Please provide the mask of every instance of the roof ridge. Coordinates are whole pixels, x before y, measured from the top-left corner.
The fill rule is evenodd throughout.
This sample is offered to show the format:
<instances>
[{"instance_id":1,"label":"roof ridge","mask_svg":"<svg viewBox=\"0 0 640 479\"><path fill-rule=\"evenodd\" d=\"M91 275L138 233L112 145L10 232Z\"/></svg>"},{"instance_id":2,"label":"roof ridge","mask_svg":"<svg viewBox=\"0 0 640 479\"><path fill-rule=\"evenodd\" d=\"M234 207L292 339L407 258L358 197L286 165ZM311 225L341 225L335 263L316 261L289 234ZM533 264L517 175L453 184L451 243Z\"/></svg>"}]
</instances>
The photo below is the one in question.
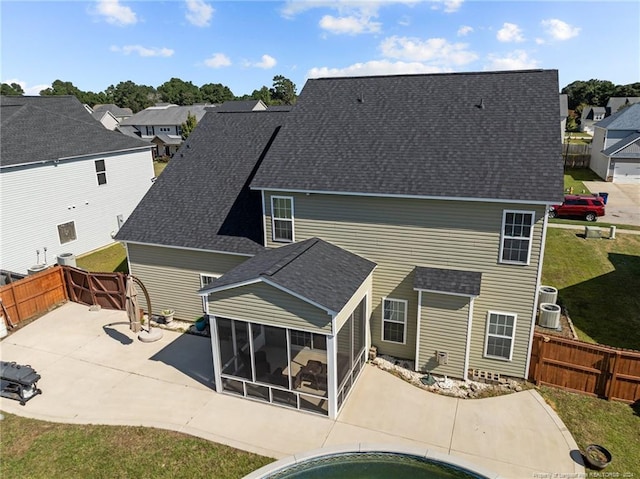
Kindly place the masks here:
<instances>
[{"instance_id":1,"label":"roof ridge","mask_svg":"<svg viewBox=\"0 0 640 479\"><path fill-rule=\"evenodd\" d=\"M259 275L261 276L268 276L272 277L278 272L290 264L301 255L308 251L312 247L317 244L320 240L317 238L312 238L307 240L308 244L301 248L299 247L292 251L286 255L279 261L275 263L268 269L264 272ZM300 246L304 244L304 243L298 243Z\"/></svg>"}]
</instances>

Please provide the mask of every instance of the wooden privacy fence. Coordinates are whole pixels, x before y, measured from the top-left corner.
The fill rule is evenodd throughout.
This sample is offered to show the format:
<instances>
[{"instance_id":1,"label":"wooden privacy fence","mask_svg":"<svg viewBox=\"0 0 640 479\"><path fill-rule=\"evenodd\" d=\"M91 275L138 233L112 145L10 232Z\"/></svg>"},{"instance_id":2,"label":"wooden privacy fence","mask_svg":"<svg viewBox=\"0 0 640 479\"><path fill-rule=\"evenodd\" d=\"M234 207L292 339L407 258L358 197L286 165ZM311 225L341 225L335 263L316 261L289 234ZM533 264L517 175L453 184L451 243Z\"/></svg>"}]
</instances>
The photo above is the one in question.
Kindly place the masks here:
<instances>
[{"instance_id":1,"label":"wooden privacy fence","mask_svg":"<svg viewBox=\"0 0 640 479\"><path fill-rule=\"evenodd\" d=\"M533 340L529 379L537 385L548 385L599 397L632 403L640 400L640 351L623 350L597 344L593 344L535 333Z\"/></svg>"},{"instance_id":2,"label":"wooden privacy fence","mask_svg":"<svg viewBox=\"0 0 640 479\"><path fill-rule=\"evenodd\" d=\"M591 144L577 144L565 143L563 146L563 155L565 167L578 168L586 168L589 166L591 154Z\"/></svg>"},{"instance_id":3,"label":"wooden privacy fence","mask_svg":"<svg viewBox=\"0 0 640 479\"><path fill-rule=\"evenodd\" d=\"M62 267L56 266L1 287L0 288L0 296L5 314L10 324L17 325L22 322L44 313L54 306L67 300L68 296Z\"/></svg>"},{"instance_id":4,"label":"wooden privacy fence","mask_svg":"<svg viewBox=\"0 0 640 479\"><path fill-rule=\"evenodd\" d=\"M71 301L88 305L99 305L104 309L124 310L126 301L126 275L123 273L92 273L65 265L64 270L65 281L67 286L68 296Z\"/></svg>"}]
</instances>

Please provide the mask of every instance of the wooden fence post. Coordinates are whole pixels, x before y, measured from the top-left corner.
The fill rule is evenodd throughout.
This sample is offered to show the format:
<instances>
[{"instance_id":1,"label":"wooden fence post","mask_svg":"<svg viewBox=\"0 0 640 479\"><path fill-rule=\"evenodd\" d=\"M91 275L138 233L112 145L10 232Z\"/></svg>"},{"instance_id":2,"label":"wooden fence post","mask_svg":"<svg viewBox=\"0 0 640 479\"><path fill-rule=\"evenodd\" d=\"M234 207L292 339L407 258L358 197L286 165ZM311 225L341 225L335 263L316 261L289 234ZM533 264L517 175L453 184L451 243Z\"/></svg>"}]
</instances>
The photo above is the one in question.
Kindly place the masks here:
<instances>
[{"instance_id":1,"label":"wooden fence post","mask_svg":"<svg viewBox=\"0 0 640 479\"><path fill-rule=\"evenodd\" d=\"M608 371L610 375L607 381L607 386L605 390L605 394L608 401L612 400L612 392L614 391L614 387L617 379L619 359L621 354L620 351L614 351L615 354L613 362L613 366L610 371Z\"/></svg>"}]
</instances>

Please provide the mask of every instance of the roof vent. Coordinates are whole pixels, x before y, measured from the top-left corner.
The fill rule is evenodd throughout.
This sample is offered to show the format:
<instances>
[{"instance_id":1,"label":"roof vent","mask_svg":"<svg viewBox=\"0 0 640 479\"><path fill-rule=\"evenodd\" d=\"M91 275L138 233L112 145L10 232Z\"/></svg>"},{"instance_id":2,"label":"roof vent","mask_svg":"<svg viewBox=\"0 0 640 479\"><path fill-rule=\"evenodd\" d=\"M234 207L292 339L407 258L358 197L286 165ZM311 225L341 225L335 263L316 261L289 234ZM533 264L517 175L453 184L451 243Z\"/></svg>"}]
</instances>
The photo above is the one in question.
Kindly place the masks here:
<instances>
[{"instance_id":1,"label":"roof vent","mask_svg":"<svg viewBox=\"0 0 640 479\"><path fill-rule=\"evenodd\" d=\"M480 109L485 109L484 101L481 97L480 103L475 106Z\"/></svg>"},{"instance_id":2,"label":"roof vent","mask_svg":"<svg viewBox=\"0 0 640 479\"><path fill-rule=\"evenodd\" d=\"M364 103L364 94L361 92L358 97L357 100L360 103Z\"/></svg>"}]
</instances>

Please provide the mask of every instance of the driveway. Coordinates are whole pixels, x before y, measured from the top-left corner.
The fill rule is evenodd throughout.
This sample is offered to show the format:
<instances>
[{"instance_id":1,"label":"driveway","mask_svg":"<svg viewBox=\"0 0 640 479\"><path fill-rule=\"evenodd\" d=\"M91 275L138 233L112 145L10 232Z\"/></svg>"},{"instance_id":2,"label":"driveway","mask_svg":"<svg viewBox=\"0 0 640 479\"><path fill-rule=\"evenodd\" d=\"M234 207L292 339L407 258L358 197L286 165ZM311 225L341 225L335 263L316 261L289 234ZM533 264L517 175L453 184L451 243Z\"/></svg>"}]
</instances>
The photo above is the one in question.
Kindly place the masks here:
<instances>
[{"instance_id":1,"label":"driveway","mask_svg":"<svg viewBox=\"0 0 640 479\"><path fill-rule=\"evenodd\" d=\"M324 447L370 443L415 447L456 456L505 477L576 477L584 473L575 442L555 412L532 390L499 397L477 400L456 399L423 391L388 373L367 364L339 417L334 420L213 392L213 377L210 340L204 337L165 331L161 340L143 344L130 332L125 312L104 310L94 312L77 303L68 303L1 340L1 360L31 365L43 377L37 385L44 391L21 407L17 401L0 398L0 409L5 412L48 421L87 424L138 425L175 430L277 459Z\"/></svg>"},{"instance_id":2,"label":"driveway","mask_svg":"<svg viewBox=\"0 0 640 479\"><path fill-rule=\"evenodd\" d=\"M605 210L606 212L605 216L601 218L601 221L617 224L623 224L640 226L640 185L626 184L620 184L608 182L594 181L584 181L585 186L593 193L605 192L609 193Z\"/></svg>"}]
</instances>

